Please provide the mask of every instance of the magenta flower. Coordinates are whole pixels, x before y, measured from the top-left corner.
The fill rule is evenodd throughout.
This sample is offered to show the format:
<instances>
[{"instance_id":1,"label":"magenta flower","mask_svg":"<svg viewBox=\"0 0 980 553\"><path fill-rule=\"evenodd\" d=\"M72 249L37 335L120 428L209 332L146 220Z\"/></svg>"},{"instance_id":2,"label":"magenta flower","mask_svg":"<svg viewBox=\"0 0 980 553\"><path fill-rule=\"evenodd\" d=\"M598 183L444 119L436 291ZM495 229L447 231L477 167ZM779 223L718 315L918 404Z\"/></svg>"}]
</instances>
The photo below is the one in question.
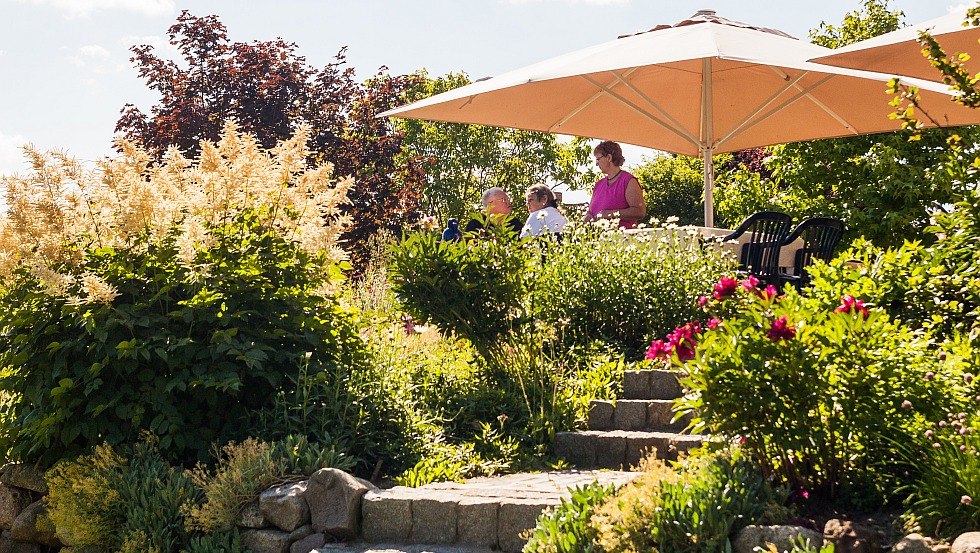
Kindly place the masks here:
<instances>
[{"instance_id":1,"label":"magenta flower","mask_svg":"<svg viewBox=\"0 0 980 553\"><path fill-rule=\"evenodd\" d=\"M698 307L702 308L706 306L709 300L710 299L706 296L703 295L698 297L697 302Z\"/></svg>"},{"instance_id":2,"label":"magenta flower","mask_svg":"<svg viewBox=\"0 0 980 553\"><path fill-rule=\"evenodd\" d=\"M862 317L866 319L869 315L869 311L861 299L857 299L850 295L847 295L841 298L841 305L835 309L835 313L856 313L862 315Z\"/></svg>"},{"instance_id":3,"label":"magenta flower","mask_svg":"<svg viewBox=\"0 0 980 553\"><path fill-rule=\"evenodd\" d=\"M714 287L713 297L717 300L721 300L728 297L732 296L735 292L738 286L738 281L730 277L722 277Z\"/></svg>"},{"instance_id":4,"label":"magenta flower","mask_svg":"<svg viewBox=\"0 0 980 553\"><path fill-rule=\"evenodd\" d=\"M767 335L768 338L774 341L788 340L794 338L796 334L796 330L788 321L787 317L784 315L773 321Z\"/></svg>"},{"instance_id":5,"label":"magenta flower","mask_svg":"<svg viewBox=\"0 0 980 553\"><path fill-rule=\"evenodd\" d=\"M759 290L759 296L765 300L769 300L777 296L778 292L777 288L773 285L769 284L764 290Z\"/></svg>"},{"instance_id":6,"label":"magenta flower","mask_svg":"<svg viewBox=\"0 0 980 553\"><path fill-rule=\"evenodd\" d=\"M758 286L760 282L758 278L753 275L749 275L747 279L743 280L741 283L742 288L747 291L751 291L755 290Z\"/></svg>"},{"instance_id":7,"label":"magenta flower","mask_svg":"<svg viewBox=\"0 0 980 553\"><path fill-rule=\"evenodd\" d=\"M707 328L710 329L714 329L721 325L721 320L717 318L711 318L707 323Z\"/></svg>"},{"instance_id":8,"label":"magenta flower","mask_svg":"<svg viewBox=\"0 0 980 553\"><path fill-rule=\"evenodd\" d=\"M654 340L651 344L646 353L645 358L651 360L668 358L670 353L670 348L668 344L661 340Z\"/></svg>"}]
</instances>

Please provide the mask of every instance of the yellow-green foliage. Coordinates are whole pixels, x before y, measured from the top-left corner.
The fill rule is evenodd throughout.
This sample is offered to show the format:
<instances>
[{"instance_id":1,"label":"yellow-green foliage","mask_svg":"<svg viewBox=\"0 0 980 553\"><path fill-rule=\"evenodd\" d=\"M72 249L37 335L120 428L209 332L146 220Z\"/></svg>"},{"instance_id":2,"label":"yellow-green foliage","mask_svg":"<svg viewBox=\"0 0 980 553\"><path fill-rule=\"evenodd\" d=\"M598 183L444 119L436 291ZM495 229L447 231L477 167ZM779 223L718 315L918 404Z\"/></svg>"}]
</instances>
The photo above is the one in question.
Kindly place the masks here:
<instances>
[{"instance_id":1,"label":"yellow-green foliage","mask_svg":"<svg viewBox=\"0 0 980 553\"><path fill-rule=\"evenodd\" d=\"M644 474L628 484L596 510L591 523L598 533L598 543L600 551L615 552L643 552L654 553L658 551L649 531L649 526L659 505L660 489L664 483L679 481L679 475L661 460L650 457L641 462L640 469Z\"/></svg>"},{"instance_id":2,"label":"yellow-green foliage","mask_svg":"<svg viewBox=\"0 0 980 553\"><path fill-rule=\"evenodd\" d=\"M281 459L275 459L271 445L251 438L239 443L229 443L218 454L218 463L214 470L200 464L190 473L192 481L204 491L205 501L202 505L190 506L184 510L187 530L199 530L207 533L231 530L243 507L263 490L280 480L287 470Z\"/></svg>"},{"instance_id":3,"label":"yellow-green foliage","mask_svg":"<svg viewBox=\"0 0 980 553\"><path fill-rule=\"evenodd\" d=\"M118 491L113 484L127 461L108 445L97 446L91 455L82 456L74 461L60 463L48 471L46 478L50 491L47 499L49 516L57 528L61 541L74 546L97 545L108 543L122 516L123 505Z\"/></svg>"}]
</instances>

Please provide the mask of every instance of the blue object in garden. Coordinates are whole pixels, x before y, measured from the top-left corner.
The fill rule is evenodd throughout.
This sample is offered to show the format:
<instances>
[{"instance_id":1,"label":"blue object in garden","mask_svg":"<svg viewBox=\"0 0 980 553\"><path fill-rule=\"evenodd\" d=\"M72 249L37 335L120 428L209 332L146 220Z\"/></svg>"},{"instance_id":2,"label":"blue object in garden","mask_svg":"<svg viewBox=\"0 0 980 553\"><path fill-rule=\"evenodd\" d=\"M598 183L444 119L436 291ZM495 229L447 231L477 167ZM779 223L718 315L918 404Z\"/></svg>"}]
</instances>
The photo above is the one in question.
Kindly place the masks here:
<instances>
[{"instance_id":1,"label":"blue object in garden","mask_svg":"<svg viewBox=\"0 0 980 553\"><path fill-rule=\"evenodd\" d=\"M456 241L462 238L462 234L459 228L458 219L452 218L448 220L447 227L442 234L442 241Z\"/></svg>"}]
</instances>

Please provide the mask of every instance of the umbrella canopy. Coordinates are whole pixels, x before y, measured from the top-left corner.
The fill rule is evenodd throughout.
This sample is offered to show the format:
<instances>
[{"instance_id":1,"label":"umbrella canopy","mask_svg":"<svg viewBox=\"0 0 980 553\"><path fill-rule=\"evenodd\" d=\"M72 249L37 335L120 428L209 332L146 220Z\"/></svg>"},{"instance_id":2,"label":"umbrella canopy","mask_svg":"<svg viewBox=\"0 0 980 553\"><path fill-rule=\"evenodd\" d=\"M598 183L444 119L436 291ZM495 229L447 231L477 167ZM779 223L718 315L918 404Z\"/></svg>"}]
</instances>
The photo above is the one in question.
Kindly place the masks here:
<instances>
[{"instance_id":1,"label":"umbrella canopy","mask_svg":"<svg viewBox=\"0 0 980 553\"><path fill-rule=\"evenodd\" d=\"M918 41L920 31L928 31L938 41L947 54L966 53L973 58L980 56L980 27L963 27L967 9L964 8L938 18L916 25L904 28L834 50L829 54L810 60L817 63L840 67L872 71L936 81L941 78L940 74L922 54L922 48Z\"/></svg>"},{"instance_id":2,"label":"umbrella canopy","mask_svg":"<svg viewBox=\"0 0 980 553\"><path fill-rule=\"evenodd\" d=\"M590 47L452 90L381 114L387 116L500 126L614 140L680 154L705 157L705 225L713 225L711 155L771 144L899 130L900 122L887 118L891 111L885 86L890 76L830 67L805 61L832 51L769 29L762 29L720 18L704 9L685 21ZM980 113L952 103L943 85L917 81L923 107L938 123L951 125L980 123Z\"/></svg>"}]
</instances>

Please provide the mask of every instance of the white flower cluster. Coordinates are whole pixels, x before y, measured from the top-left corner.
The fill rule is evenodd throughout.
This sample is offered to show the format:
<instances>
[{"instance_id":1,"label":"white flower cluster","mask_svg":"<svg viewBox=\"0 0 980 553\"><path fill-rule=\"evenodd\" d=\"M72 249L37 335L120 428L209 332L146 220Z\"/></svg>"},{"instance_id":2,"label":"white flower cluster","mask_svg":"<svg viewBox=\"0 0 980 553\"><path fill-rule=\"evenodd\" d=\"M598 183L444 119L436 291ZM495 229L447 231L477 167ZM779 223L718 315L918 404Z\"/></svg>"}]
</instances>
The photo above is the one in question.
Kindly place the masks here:
<instances>
[{"instance_id":1,"label":"white flower cluster","mask_svg":"<svg viewBox=\"0 0 980 553\"><path fill-rule=\"evenodd\" d=\"M7 280L19 266L29 267L51 294L66 296L73 287L81 288L83 296L69 300L79 302L109 302L117 292L93 274L62 274L80 266L89 247L131 248L145 232L154 240L177 228L179 234L180 259L189 263L198 249L208 244L207 226L231 221L243 209L259 210L265 217L264 223L312 253L325 253L331 262L347 258L339 237L351 221L340 210L354 181L350 178L332 179L332 165L307 168L309 128L301 128L292 138L267 151L262 149L254 137L238 131L234 122L227 122L218 143L203 141L199 159L188 159L173 147L160 163L153 163L149 154L133 142L118 140L119 157L101 161L95 170L87 170L75 160L59 152L43 152L25 149L34 171L25 177L3 177L8 211L0 217L0 279Z\"/></svg>"}]
</instances>

